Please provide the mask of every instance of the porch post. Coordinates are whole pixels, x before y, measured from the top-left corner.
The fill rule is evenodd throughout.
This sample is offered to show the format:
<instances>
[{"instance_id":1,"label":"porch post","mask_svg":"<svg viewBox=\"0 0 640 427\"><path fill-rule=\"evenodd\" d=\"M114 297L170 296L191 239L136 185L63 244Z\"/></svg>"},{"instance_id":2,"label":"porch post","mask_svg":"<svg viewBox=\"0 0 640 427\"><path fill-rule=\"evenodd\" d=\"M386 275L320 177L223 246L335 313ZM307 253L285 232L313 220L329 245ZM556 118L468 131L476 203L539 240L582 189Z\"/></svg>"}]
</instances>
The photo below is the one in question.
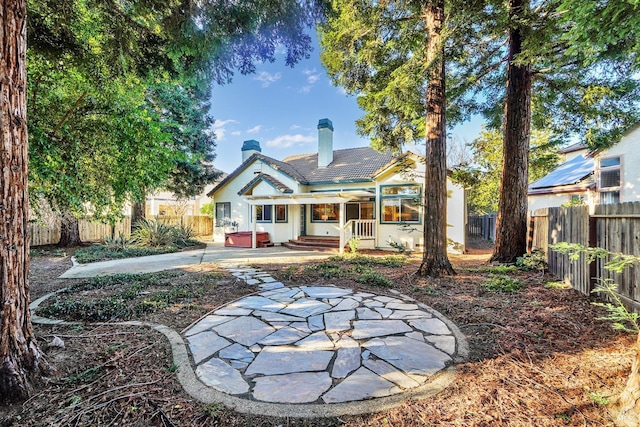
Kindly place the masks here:
<instances>
[{"instance_id":1,"label":"porch post","mask_svg":"<svg viewBox=\"0 0 640 427\"><path fill-rule=\"evenodd\" d=\"M257 246L256 227L257 229L257 209L256 205L252 205L252 247L254 250Z\"/></svg>"},{"instance_id":2,"label":"porch post","mask_svg":"<svg viewBox=\"0 0 640 427\"><path fill-rule=\"evenodd\" d=\"M345 203L341 202L339 205L339 245L340 245L339 249L339 253L342 254L344 253L345 239L344 227L345 221Z\"/></svg>"}]
</instances>

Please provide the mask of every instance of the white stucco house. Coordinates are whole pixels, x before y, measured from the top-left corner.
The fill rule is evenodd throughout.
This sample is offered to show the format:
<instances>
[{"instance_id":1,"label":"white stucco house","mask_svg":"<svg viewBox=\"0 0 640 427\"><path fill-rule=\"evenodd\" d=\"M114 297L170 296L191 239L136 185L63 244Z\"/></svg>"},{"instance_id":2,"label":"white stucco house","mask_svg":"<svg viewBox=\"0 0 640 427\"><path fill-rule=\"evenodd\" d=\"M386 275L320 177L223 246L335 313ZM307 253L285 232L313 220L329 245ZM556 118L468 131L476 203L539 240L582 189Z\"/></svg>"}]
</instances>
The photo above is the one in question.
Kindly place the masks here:
<instances>
[{"instance_id":1,"label":"white stucco house","mask_svg":"<svg viewBox=\"0 0 640 427\"><path fill-rule=\"evenodd\" d=\"M633 126L623 134L619 142L606 149L595 151L589 151L587 146L578 144L569 147L561 152L567 156L564 162L546 176L530 184L528 194L529 210L534 211L540 208L561 206L572 201L581 200L590 207L592 212L595 205L603 204L640 201L640 122Z\"/></svg>"},{"instance_id":2,"label":"white stucco house","mask_svg":"<svg viewBox=\"0 0 640 427\"><path fill-rule=\"evenodd\" d=\"M422 227L424 219L421 204L422 199L424 162L415 154L408 153L398 156L378 152L369 147L333 150L333 125L329 119L321 119L318 125L318 152L309 154L295 155L279 160L263 155L259 143L253 140L243 142L243 163L213 188L209 195L215 201L214 240L241 246L256 247L266 240L269 244L296 245L306 237L335 240L336 246L342 250L351 238L360 238L360 248L392 249L394 244L400 244L411 250L420 250L423 246ZM458 250L464 250L466 206L464 189L448 180L448 200L447 209L448 237Z\"/></svg>"}]
</instances>

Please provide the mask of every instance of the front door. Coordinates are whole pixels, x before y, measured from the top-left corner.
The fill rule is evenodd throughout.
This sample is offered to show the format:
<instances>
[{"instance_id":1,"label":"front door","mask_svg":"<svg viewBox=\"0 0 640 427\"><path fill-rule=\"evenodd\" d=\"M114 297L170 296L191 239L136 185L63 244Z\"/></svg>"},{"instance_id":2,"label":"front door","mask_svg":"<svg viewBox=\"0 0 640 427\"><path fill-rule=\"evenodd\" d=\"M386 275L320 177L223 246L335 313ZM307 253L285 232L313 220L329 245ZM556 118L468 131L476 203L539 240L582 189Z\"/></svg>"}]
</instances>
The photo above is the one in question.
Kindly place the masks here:
<instances>
[{"instance_id":1,"label":"front door","mask_svg":"<svg viewBox=\"0 0 640 427\"><path fill-rule=\"evenodd\" d=\"M300 205L300 236L306 236L306 211L307 205Z\"/></svg>"}]
</instances>

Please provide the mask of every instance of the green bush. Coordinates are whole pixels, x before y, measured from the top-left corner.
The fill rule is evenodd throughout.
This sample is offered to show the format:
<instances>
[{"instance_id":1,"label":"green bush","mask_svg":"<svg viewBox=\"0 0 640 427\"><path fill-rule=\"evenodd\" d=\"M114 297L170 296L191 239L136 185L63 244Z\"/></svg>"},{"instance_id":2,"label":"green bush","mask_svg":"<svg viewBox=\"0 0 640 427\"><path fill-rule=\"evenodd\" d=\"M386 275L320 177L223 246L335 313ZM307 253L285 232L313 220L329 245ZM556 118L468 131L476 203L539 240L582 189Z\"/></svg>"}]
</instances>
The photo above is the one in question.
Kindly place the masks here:
<instances>
[{"instance_id":1,"label":"green bush","mask_svg":"<svg viewBox=\"0 0 640 427\"><path fill-rule=\"evenodd\" d=\"M545 255L543 251L536 249L529 254L525 254L521 257L517 257L516 265L519 269L524 270L541 270L543 271L547 269L547 260Z\"/></svg>"},{"instance_id":2,"label":"green bush","mask_svg":"<svg viewBox=\"0 0 640 427\"><path fill-rule=\"evenodd\" d=\"M489 278L485 280L482 284L483 287L489 291L496 292L514 292L519 290L524 287L524 284L520 281L504 275L490 274Z\"/></svg>"},{"instance_id":3,"label":"green bush","mask_svg":"<svg viewBox=\"0 0 640 427\"><path fill-rule=\"evenodd\" d=\"M171 247L157 248L146 248L128 247L123 249L115 250L109 248L104 245L93 245L79 250L74 254L74 256L77 262L82 264L113 259L119 259L152 255L174 252L176 248L172 246Z\"/></svg>"},{"instance_id":4,"label":"green bush","mask_svg":"<svg viewBox=\"0 0 640 427\"><path fill-rule=\"evenodd\" d=\"M174 245L177 237L176 227L172 226L159 221L146 219L143 218L134 225L134 230L132 236L136 241L138 246L149 247L164 247Z\"/></svg>"}]
</instances>

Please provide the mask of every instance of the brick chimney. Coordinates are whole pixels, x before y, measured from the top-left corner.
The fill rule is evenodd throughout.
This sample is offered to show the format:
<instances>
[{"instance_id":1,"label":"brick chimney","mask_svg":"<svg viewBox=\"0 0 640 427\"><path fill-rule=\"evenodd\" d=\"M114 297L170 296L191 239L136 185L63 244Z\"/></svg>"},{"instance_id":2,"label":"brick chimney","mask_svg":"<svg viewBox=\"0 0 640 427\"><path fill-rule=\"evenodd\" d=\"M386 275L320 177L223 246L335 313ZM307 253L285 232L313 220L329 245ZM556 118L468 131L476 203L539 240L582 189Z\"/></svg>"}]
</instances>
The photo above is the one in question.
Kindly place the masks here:
<instances>
[{"instance_id":1,"label":"brick chimney","mask_svg":"<svg viewBox=\"0 0 640 427\"><path fill-rule=\"evenodd\" d=\"M333 133L334 129L332 123L329 119L325 118L326 119L320 119L317 127L318 129L318 168L326 168L333 160Z\"/></svg>"}]
</instances>

